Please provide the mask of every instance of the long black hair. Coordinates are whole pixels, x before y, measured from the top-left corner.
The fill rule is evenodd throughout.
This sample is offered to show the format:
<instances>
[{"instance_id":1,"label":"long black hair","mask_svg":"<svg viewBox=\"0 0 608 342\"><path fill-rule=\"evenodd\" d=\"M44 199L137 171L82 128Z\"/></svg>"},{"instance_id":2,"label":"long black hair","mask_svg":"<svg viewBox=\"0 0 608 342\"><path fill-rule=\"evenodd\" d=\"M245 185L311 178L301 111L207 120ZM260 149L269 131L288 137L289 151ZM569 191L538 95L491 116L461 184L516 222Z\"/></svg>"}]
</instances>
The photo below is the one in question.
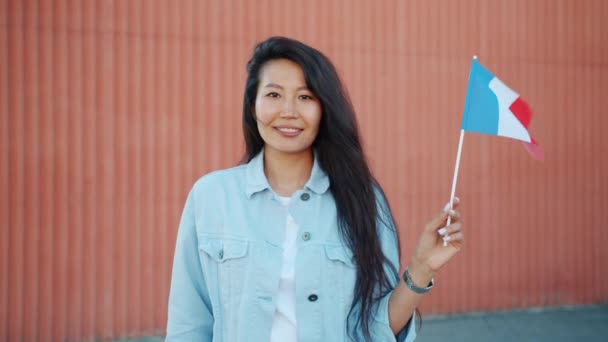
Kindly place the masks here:
<instances>
[{"instance_id":1,"label":"long black hair","mask_svg":"<svg viewBox=\"0 0 608 342\"><path fill-rule=\"evenodd\" d=\"M245 88L243 106L243 128L247 151L242 162L248 162L262 150L264 142L258 131L254 110L258 87L260 70L266 62L276 59L288 59L298 64L303 71L307 87L320 100L322 112L318 134L313 144L316 157L321 167L329 177L331 191L336 203L339 232L343 241L352 251L357 267L357 273L353 300L349 313L349 317L356 311L360 314L356 321L356 327L360 326L366 339L370 338L369 323L375 312L378 300L392 289L388 271L393 279L399 279L397 266L393 265L383 253L378 232L378 218L383 216L393 220L388 203L383 197L384 206L378 206L376 195L385 196L369 168L361 144L354 108L334 66L327 57L317 50L298 41L282 37L272 37L256 45L252 57L247 64L247 78ZM389 222L389 227L395 227L394 222ZM379 210L388 211L381 216ZM400 241L396 237L397 249Z\"/></svg>"}]
</instances>

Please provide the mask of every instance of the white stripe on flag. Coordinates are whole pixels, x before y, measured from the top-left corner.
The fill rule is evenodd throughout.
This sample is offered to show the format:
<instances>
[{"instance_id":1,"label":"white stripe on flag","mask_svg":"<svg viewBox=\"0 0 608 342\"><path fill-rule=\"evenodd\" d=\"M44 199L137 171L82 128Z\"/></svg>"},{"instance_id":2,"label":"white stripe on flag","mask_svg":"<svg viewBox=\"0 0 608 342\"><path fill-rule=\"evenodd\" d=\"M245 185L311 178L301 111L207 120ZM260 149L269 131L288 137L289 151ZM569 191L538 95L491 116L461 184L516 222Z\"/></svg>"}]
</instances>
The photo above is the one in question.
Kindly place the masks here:
<instances>
[{"instance_id":1,"label":"white stripe on flag","mask_svg":"<svg viewBox=\"0 0 608 342\"><path fill-rule=\"evenodd\" d=\"M514 101L520 96L509 88L501 81L495 77L489 82L489 88L497 95L499 111L498 126L498 135L512 138L528 142L532 142L530 136L527 130L514 115L509 108Z\"/></svg>"}]
</instances>

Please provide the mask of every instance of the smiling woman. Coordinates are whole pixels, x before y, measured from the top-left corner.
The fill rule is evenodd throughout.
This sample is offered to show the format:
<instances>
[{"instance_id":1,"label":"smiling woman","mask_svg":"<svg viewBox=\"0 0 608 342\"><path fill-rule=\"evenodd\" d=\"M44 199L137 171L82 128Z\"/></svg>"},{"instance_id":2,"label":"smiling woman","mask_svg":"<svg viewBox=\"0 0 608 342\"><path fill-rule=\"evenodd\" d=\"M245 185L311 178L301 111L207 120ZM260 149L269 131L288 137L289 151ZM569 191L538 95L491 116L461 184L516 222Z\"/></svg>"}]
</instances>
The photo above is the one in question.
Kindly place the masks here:
<instances>
[{"instance_id":1,"label":"smiling woman","mask_svg":"<svg viewBox=\"0 0 608 342\"><path fill-rule=\"evenodd\" d=\"M402 277L399 276L399 239L391 211L381 187L371 173L361 146L354 109L332 63L320 52L300 42L288 38L274 37L258 44L248 65L243 106L243 126L246 150L242 165L203 176L196 182L186 202L177 238L169 303L167 341L266 341L277 342L316 341L411 341L415 339L415 309L423 295L431 289L433 275L458 252L464 242L458 212L451 210L442 212L426 225ZM444 228L449 215L454 223ZM443 248L443 237L451 243Z\"/></svg>"}]
</instances>

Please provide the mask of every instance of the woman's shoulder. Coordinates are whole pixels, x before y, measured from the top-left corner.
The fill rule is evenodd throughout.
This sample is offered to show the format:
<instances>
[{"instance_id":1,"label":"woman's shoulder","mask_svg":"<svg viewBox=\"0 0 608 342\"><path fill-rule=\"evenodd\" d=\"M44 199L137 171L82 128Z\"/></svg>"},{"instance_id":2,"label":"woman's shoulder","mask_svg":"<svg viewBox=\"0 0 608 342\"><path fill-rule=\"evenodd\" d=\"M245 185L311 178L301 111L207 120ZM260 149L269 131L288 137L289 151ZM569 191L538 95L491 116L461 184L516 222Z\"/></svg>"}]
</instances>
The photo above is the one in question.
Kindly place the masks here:
<instances>
[{"instance_id":1,"label":"woman's shoulder","mask_svg":"<svg viewBox=\"0 0 608 342\"><path fill-rule=\"evenodd\" d=\"M204 175L197 179L192 188L192 192L195 194L211 193L229 188L243 186L246 172L246 165L240 165L230 168L212 171Z\"/></svg>"}]
</instances>

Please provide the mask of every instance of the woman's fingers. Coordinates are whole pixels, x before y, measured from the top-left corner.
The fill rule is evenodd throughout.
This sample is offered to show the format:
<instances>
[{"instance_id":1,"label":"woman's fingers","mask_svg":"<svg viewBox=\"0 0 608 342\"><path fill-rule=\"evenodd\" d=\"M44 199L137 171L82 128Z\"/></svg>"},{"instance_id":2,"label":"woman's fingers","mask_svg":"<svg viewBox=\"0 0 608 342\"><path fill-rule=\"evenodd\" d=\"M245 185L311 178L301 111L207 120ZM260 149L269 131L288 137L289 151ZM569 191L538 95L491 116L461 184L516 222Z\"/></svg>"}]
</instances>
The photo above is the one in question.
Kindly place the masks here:
<instances>
[{"instance_id":1,"label":"woman's fingers","mask_svg":"<svg viewBox=\"0 0 608 342\"><path fill-rule=\"evenodd\" d=\"M449 209L448 211L444 213L444 217L443 220L437 228L441 228L445 227L448 223L446 218L450 217L450 221L449 224L453 224L460 221L460 214L457 210Z\"/></svg>"},{"instance_id":2,"label":"woman's fingers","mask_svg":"<svg viewBox=\"0 0 608 342\"><path fill-rule=\"evenodd\" d=\"M426 225L425 230L428 231L432 232L445 225L448 216L448 212L442 212L434 218Z\"/></svg>"},{"instance_id":3,"label":"woman's fingers","mask_svg":"<svg viewBox=\"0 0 608 342\"><path fill-rule=\"evenodd\" d=\"M462 244L464 243L464 236L463 232L460 231L446 236L443 239L444 241L449 242L458 242Z\"/></svg>"},{"instance_id":4,"label":"woman's fingers","mask_svg":"<svg viewBox=\"0 0 608 342\"><path fill-rule=\"evenodd\" d=\"M452 208L451 210L448 202L439 215L437 215L434 219L429 222L425 228L425 230L430 231L435 231L441 228L446 226L447 218L450 217L451 223L457 223L460 219L460 213L455 209L460 203L459 197L455 197Z\"/></svg>"},{"instance_id":5,"label":"woman's fingers","mask_svg":"<svg viewBox=\"0 0 608 342\"><path fill-rule=\"evenodd\" d=\"M455 223L445 227L444 227L438 230L439 235L444 236L448 236L455 233L460 232L460 231L462 228L462 224L460 223Z\"/></svg>"},{"instance_id":6,"label":"woman's fingers","mask_svg":"<svg viewBox=\"0 0 608 342\"><path fill-rule=\"evenodd\" d=\"M451 223L453 223L457 221L459 221L460 217L460 213L457 211L453 209L449 209L447 212L448 216L452 217L451 218Z\"/></svg>"},{"instance_id":7,"label":"woman's fingers","mask_svg":"<svg viewBox=\"0 0 608 342\"><path fill-rule=\"evenodd\" d=\"M454 201L453 201L451 209L455 209L460 203L460 199L458 197L454 197ZM443 210L447 212L450 208L450 204L448 201L444 207L444 209Z\"/></svg>"}]
</instances>

